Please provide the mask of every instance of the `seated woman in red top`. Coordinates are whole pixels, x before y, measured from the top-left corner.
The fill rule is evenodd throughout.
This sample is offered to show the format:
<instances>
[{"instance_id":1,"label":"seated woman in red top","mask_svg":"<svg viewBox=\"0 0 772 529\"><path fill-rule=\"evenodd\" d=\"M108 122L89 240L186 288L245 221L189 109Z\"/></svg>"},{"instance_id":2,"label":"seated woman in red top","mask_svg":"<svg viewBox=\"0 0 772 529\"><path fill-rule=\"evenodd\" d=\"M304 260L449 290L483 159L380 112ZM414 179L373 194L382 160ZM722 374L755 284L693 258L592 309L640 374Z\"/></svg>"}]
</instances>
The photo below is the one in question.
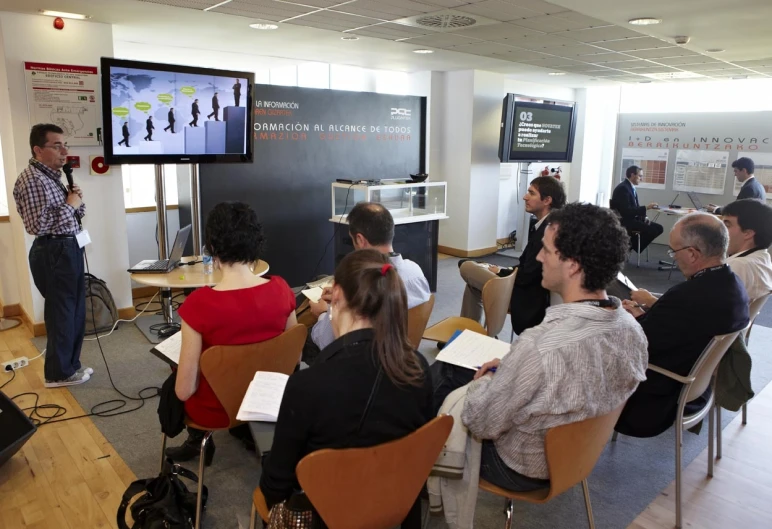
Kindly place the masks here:
<instances>
[{"instance_id":1,"label":"seated woman in red top","mask_svg":"<svg viewBox=\"0 0 772 529\"><path fill-rule=\"evenodd\" d=\"M295 296L285 281L278 276L260 277L253 274L250 264L258 260L263 240L262 227L254 210L244 203L219 203L208 215L205 230L205 243L214 259L214 266L222 269L223 279L214 288L206 287L198 289L187 297L179 310L181 320L182 344L175 388L176 396L185 403L185 413L198 424L219 428L227 426L229 422L228 416L206 380L201 374L199 364L201 353L209 347L216 345L239 345L257 343L276 337L297 323L295 315ZM188 439L179 447L167 449L166 454L176 461L186 461L200 454L200 444L205 432L188 428ZM212 438L207 446L205 464L211 464L215 448Z\"/></svg>"}]
</instances>

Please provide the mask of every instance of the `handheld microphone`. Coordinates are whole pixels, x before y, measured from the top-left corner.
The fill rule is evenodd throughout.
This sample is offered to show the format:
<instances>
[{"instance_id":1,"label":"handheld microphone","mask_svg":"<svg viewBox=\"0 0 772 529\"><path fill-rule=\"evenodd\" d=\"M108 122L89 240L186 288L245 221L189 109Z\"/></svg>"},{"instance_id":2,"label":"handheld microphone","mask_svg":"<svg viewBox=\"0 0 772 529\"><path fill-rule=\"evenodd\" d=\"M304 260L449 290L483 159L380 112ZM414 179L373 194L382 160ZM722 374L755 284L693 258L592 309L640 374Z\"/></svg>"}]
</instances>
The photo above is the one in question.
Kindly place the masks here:
<instances>
[{"instance_id":1,"label":"handheld microphone","mask_svg":"<svg viewBox=\"0 0 772 529\"><path fill-rule=\"evenodd\" d=\"M73 186L73 178L72 174L73 170L71 165L69 164L65 164L62 169L67 179L69 188L69 191L72 192Z\"/></svg>"}]
</instances>

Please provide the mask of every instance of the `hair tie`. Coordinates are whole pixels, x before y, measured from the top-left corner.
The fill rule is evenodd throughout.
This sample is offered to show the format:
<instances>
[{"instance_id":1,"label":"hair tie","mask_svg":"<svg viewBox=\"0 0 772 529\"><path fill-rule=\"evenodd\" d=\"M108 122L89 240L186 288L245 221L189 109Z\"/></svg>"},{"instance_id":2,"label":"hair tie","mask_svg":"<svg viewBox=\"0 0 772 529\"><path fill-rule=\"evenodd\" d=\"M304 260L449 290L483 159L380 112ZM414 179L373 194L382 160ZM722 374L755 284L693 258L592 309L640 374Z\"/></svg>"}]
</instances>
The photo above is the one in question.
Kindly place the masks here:
<instances>
[{"instance_id":1,"label":"hair tie","mask_svg":"<svg viewBox=\"0 0 772 529\"><path fill-rule=\"evenodd\" d=\"M381 268L381 275L384 276L385 276L388 270L393 268L393 265L388 263L386 264L384 264Z\"/></svg>"}]
</instances>

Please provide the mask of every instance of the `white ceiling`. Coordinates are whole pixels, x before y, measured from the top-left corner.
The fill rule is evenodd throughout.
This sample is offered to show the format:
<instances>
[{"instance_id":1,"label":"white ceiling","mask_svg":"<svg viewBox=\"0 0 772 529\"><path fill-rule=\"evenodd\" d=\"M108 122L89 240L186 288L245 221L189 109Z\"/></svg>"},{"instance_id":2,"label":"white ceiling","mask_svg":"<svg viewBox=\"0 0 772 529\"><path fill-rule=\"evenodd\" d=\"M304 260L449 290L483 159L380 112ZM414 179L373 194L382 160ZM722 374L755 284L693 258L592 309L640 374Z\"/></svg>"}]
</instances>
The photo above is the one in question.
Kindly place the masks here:
<instances>
[{"instance_id":1,"label":"white ceiling","mask_svg":"<svg viewBox=\"0 0 772 529\"><path fill-rule=\"evenodd\" d=\"M772 0L698 1L649 0L644 9L634 0L461 0L235 0L206 12L202 11L221 0L9 0L0 0L0 9L33 13L41 7L90 14L93 20L114 24L115 39L152 46L169 46L190 50L216 51L289 60L308 60L404 71L478 69L495 71L525 80L581 87L612 82L646 82L658 77L691 75L700 80L720 80L739 76L772 77L772 35L765 23L772 18ZM441 31L413 25L407 18L449 10L462 17L484 17L472 27ZM631 18L645 16L664 18L663 25L636 27L625 23ZM280 23L279 31L258 31L248 28L249 23L261 20ZM690 35L690 45L677 46L672 42L675 35ZM433 48L431 56L410 53L417 48ZM726 53L711 55L704 51L711 48L726 48ZM358 41L340 41L342 34L360 36ZM565 76L548 76L547 72L565 72Z\"/></svg>"}]
</instances>

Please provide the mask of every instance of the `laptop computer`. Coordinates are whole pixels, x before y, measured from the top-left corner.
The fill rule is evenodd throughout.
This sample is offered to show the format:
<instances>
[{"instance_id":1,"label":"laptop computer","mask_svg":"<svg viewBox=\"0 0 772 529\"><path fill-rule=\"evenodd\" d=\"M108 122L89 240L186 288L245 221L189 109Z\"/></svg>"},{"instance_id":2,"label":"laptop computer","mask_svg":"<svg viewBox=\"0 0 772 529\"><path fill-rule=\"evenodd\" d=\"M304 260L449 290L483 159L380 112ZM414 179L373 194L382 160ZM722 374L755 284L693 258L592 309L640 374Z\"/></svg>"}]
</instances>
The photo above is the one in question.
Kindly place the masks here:
<instances>
[{"instance_id":1,"label":"laptop computer","mask_svg":"<svg viewBox=\"0 0 772 529\"><path fill-rule=\"evenodd\" d=\"M170 258L165 260L144 260L130 268L127 272L134 273L166 273L171 271L178 265L180 261L191 230L191 225L188 225L178 230L170 255Z\"/></svg>"},{"instance_id":2,"label":"laptop computer","mask_svg":"<svg viewBox=\"0 0 772 529\"><path fill-rule=\"evenodd\" d=\"M694 206L697 211L706 211L706 208L702 203L700 199L695 192L687 192L687 194Z\"/></svg>"}]
</instances>

